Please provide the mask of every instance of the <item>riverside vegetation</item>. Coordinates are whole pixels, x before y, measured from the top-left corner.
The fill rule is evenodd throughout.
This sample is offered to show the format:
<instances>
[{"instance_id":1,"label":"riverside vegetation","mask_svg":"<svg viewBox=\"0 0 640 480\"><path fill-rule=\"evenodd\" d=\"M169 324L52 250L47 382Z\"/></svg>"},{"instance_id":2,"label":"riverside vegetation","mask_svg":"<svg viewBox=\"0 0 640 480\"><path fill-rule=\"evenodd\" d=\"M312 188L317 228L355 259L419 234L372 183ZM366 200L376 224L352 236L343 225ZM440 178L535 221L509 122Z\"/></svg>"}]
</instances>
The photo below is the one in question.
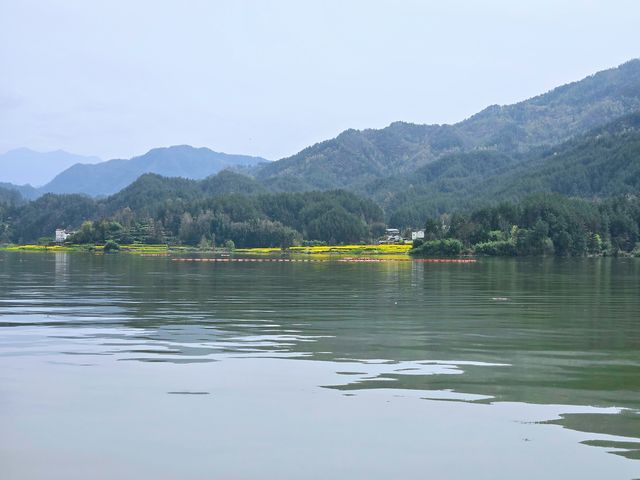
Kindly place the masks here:
<instances>
[{"instance_id":1,"label":"riverside vegetation","mask_svg":"<svg viewBox=\"0 0 640 480\"><path fill-rule=\"evenodd\" d=\"M8 247L23 250L82 250L115 251L119 245L125 246L124 251L135 253L166 253L170 244L172 251L188 249L211 251L216 245L230 249L237 247L246 253L263 254L286 249L293 253L402 254L408 252L408 245L370 245L384 230L381 211L372 203L343 192L252 197L236 196L219 198L208 203L211 209L196 211L184 207L168 214L176 221L165 223L167 217L137 217L128 209L116 213L109 219L85 220L64 246L50 246L50 238L41 238L40 245ZM454 256L465 254L504 256L554 255L559 256L595 256L640 255L640 201L639 197L627 196L598 202L567 198L559 195L539 194L517 202L503 202L495 206L481 208L468 212L458 212L428 219L424 225L425 239L414 241L411 254L421 256ZM261 215L259 207L279 212L278 220ZM256 202L282 200L281 211ZM28 222L26 226L17 222L19 228L42 228L40 224ZM289 225L281 223L285 212L290 214ZM43 230L38 230L36 235L21 238L38 239ZM298 210L288 207L299 201ZM236 221L240 210L243 221ZM303 199L312 199L307 206ZM5 224L5 236L10 227Z\"/></svg>"},{"instance_id":2,"label":"riverside vegetation","mask_svg":"<svg viewBox=\"0 0 640 480\"><path fill-rule=\"evenodd\" d=\"M571 199L558 195L544 195L540 194L516 203L505 202L493 207L481 208L468 213L457 213L427 220L425 232L425 241L419 240L414 242L413 254L453 256L464 252L492 256L527 256L546 255L567 256L640 255L640 199L636 197L623 197L601 202L593 202L577 199Z\"/></svg>"}]
</instances>

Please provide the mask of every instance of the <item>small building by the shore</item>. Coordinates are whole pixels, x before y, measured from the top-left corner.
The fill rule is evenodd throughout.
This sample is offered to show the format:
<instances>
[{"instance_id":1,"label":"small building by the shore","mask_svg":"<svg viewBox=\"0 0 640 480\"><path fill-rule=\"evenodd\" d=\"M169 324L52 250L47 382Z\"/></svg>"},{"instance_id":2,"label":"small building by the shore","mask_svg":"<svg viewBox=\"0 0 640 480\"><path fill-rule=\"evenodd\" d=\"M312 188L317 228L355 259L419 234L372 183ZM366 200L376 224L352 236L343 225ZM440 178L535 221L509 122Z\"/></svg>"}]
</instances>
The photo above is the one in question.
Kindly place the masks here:
<instances>
[{"instance_id":1,"label":"small building by the shore","mask_svg":"<svg viewBox=\"0 0 640 480\"><path fill-rule=\"evenodd\" d=\"M56 229L55 234L55 242L58 243L62 243L74 232L68 231L65 229Z\"/></svg>"},{"instance_id":2,"label":"small building by the shore","mask_svg":"<svg viewBox=\"0 0 640 480\"><path fill-rule=\"evenodd\" d=\"M378 243L402 243L403 240L401 235L399 229L393 228L387 228L385 231L385 237L384 239L379 241Z\"/></svg>"},{"instance_id":3,"label":"small building by the shore","mask_svg":"<svg viewBox=\"0 0 640 480\"><path fill-rule=\"evenodd\" d=\"M425 232L426 231L422 230L411 231L411 240L415 240L419 239L423 240L425 237Z\"/></svg>"}]
</instances>

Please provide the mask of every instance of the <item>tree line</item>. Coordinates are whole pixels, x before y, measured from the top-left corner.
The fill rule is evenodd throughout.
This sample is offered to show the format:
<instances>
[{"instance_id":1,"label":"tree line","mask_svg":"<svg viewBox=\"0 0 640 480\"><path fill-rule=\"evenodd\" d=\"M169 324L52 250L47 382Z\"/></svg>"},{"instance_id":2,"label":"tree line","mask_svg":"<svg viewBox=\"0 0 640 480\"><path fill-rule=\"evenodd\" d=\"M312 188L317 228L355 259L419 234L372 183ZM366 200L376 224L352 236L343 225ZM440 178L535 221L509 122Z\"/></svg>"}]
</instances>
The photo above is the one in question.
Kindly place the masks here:
<instances>
[{"instance_id":1,"label":"tree line","mask_svg":"<svg viewBox=\"0 0 640 480\"><path fill-rule=\"evenodd\" d=\"M229 241L240 247L286 247L309 241L332 243L357 243L370 242L384 232L383 212L374 202L344 191L337 190L324 192L243 194L208 195L194 189L195 182L145 175L121 192L109 198L97 200L81 195L62 195L48 194L26 204L14 204L2 203L0 225L4 225L0 242L31 243L43 237L51 238L57 227L78 230L69 241L80 243L104 243L109 240L121 243L162 243L192 245L222 244Z\"/></svg>"},{"instance_id":2,"label":"tree line","mask_svg":"<svg viewBox=\"0 0 640 480\"><path fill-rule=\"evenodd\" d=\"M640 255L640 197L629 195L603 201L592 201L573 199L556 194L538 194L517 202L504 202L492 207L479 208L468 213L447 214L428 219L425 225L425 239L414 242L413 255L457 255L464 253L498 256L528 256L545 255L568 256L609 255Z\"/></svg>"},{"instance_id":3,"label":"tree line","mask_svg":"<svg viewBox=\"0 0 640 480\"><path fill-rule=\"evenodd\" d=\"M56 227L78 230L70 240L77 243L102 244L111 241L121 244L133 243L198 245L204 248L231 243L239 247L281 247L318 242L332 244L373 242L385 232L383 209L372 201L341 190L319 192L242 194L238 193L208 194L199 182L145 175L121 192L105 199L94 199L80 195L46 195L32 202L24 202L15 192L0 190L0 243L32 243L38 241L51 241ZM524 199L433 216L425 220L425 241L416 241L413 253L417 255L440 256L458 255L462 253L501 256L553 255L561 256L612 255L640 255L640 198L630 194L606 200L588 200L571 198L557 194L537 194Z\"/></svg>"}]
</instances>

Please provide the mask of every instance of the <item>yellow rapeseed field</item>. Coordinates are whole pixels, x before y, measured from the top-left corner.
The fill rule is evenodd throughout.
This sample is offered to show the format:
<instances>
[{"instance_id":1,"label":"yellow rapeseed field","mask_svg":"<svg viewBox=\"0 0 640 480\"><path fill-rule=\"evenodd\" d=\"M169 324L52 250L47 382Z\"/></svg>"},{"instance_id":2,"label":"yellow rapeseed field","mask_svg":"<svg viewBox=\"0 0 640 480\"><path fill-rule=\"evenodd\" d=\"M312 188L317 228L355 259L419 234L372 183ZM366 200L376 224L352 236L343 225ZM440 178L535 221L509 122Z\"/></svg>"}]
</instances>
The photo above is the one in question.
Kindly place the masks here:
<instances>
[{"instance_id":1,"label":"yellow rapeseed field","mask_svg":"<svg viewBox=\"0 0 640 480\"><path fill-rule=\"evenodd\" d=\"M331 254L354 255L406 255L408 251L412 248L412 244L382 244L378 245L338 245L316 246L309 246L291 247L287 250L292 253L301 254ZM248 249L237 249L238 252L252 254L273 254L283 252L278 248L250 248Z\"/></svg>"},{"instance_id":2,"label":"yellow rapeseed field","mask_svg":"<svg viewBox=\"0 0 640 480\"><path fill-rule=\"evenodd\" d=\"M67 252L75 250L73 247L69 246L62 245L48 246L40 245L29 244L25 245L10 245L2 247L2 250L9 251L15 251L38 252Z\"/></svg>"},{"instance_id":3,"label":"yellow rapeseed field","mask_svg":"<svg viewBox=\"0 0 640 480\"><path fill-rule=\"evenodd\" d=\"M100 253L105 248L101 245L77 245L73 244L55 245L43 245L27 244L25 245L9 245L1 247L0 250L9 251L36 252L73 252L78 251L83 252L91 251ZM144 255L168 254L170 248L166 245L129 244L131 245L120 245L120 251L128 253Z\"/></svg>"},{"instance_id":4,"label":"yellow rapeseed field","mask_svg":"<svg viewBox=\"0 0 640 480\"><path fill-rule=\"evenodd\" d=\"M320 256L329 258L333 256L372 256L383 255L387 258L402 259L407 258L407 252L413 247L409 244L383 244L379 245L339 245L290 247L286 252L291 254ZM101 253L104 247L100 245L56 245L50 246L27 244L29 245L9 245L1 247L0 250L11 251L36 252L58 252L91 251L97 253ZM167 255L171 253L184 253L196 250L190 247L172 247L162 244L155 245L139 244L120 245L120 252L141 255ZM234 251L241 254L260 255L280 254L284 252L279 248L248 248L244 249L237 249Z\"/></svg>"}]
</instances>

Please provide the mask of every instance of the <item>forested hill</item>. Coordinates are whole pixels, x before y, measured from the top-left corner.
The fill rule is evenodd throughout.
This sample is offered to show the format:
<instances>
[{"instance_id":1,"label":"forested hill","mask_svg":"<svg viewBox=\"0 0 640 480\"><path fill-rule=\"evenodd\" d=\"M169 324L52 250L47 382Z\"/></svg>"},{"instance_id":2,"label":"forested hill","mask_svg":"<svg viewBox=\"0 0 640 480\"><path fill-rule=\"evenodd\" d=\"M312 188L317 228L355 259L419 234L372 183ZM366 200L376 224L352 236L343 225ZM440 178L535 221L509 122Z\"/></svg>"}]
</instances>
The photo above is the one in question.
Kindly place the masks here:
<instances>
[{"instance_id":1,"label":"forested hill","mask_svg":"<svg viewBox=\"0 0 640 480\"><path fill-rule=\"evenodd\" d=\"M34 198L44 193L82 193L93 196L106 196L115 193L129 185L144 173L156 173L163 176L201 179L227 168L233 168L253 176L261 186L254 183L247 188L288 192L342 188L372 197L395 210L400 206L395 192L387 187L403 187L396 182L401 176L423 175L430 164L446 158L455 164L444 169L462 169L467 162L471 162L473 175L486 177L537 155L538 150L553 146L640 109L640 60L632 60L616 68L604 71L522 102L506 106L492 106L455 125L419 125L397 122L383 129L347 130L334 139L311 146L291 157L272 162L256 157L223 154L204 148L181 146L154 149L144 155L127 160L113 160L92 165L77 164L61 173L48 184L39 189L11 186L27 198Z\"/></svg>"},{"instance_id":2,"label":"forested hill","mask_svg":"<svg viewBox=\"0 0 640 480\"><path fill-rule=\"evenodd\" d=\"M200 181L146 174L116 194L100 201L78 195L47 195L27 205L15 191L0 190L0 202L4 199L4 217L12 217L11 231L4 229L3 241L27 242L50 234L58 227L77 228L84 220L117 219L127 225L139 224L163 233L155 238L194 242L195 234L186 237L181 226L187 212L196 223L198 218L208 218L210 212L218 212L225 219L221 224L268 220L296 230L299 239L369 241L381 228L379 223L385 221L393 227L421 227L429 217L462 211L507 200L517 200L534 193L554 193L593 200L629 194L636 195L640 190L640 113L633 113L551 148L534 149L524 154L512 155L489 150L447 155L408 174L398 175L374 182L358 197L352 193L272 193L269 185L236 172L224 171ZM359 235L338 233L330 226L307 230L314 220L344 230L344 225L355 225ZM212 234L225 239L233 239L228 229L198 227L202 237ZM268 206L270 202L284 202L294 213L287 215L284 210L272 217ZM343 201L358 208L345 208ZM310 231L319 237L309 237ZM294 218L303 214L304 220Z\"/></svg>"},{"instance_id":3,"label":"forested hill","mask_svg":"<svg viewBox=\"0 0 640 480\"><path fill-rule=\"evenodd\" d=\"M640 109L640 60L632 60L616 68L600 72L584 79L555 89L547 93L516 104L505 106L492 106L462 122L452 125L419 125L397 122L381 130L347 131L335 138L312 146L291 157L263 165L257 169L256 176L271 185L288 187L294 186L298 189L319 189L336 188L363 189L367 183L397 173L409 172L448 154L488 149L511 154L524 152L533 147L555 144Z\"/></svg>"},{"instance_id":4,"label":"forested hill","mask_svg":"<svg viewBox=\"0 0 640 480\"><path fill-rule=\"evenodd\" d=\"M0 183L0 206L10 206L19 205L25 202L23 198L19 192L11 188L4 188Z\"/></svg>"},{"instance_id":5,"label":"forested hill","mask_svg":"<svg viewBox=\"0 0 640 480\"><path fill-rule=\"evenodd\" d=\"M12 216L18 208L24 204L25 202L20 193L13 189L0 187L0 243L5 242L11 239L11 233L9 223L12 219Z\"/></svg>"},{"instance_id":6,"label":"forested hill","mask_svg":"<svg viewBox=\"0 0 640 480\"><path fill-rule=\"evenodd\" d=\"M5 182L0 182L0 188L6 190L14 191L18 193L22 197L26 199L30 199L37 198L39 195L37 189L28 184L24 185L16 185L11 183Z\"/></svg>"},{"instance_id":7,"label":"forested hill","mask_svg":"<svg viewBox=\"0 0 640 480\"><path fill-rule=\"evenodd\" d=\"M547 151L536 160L522 164L506 174L489 178L478 188L478 193L486 197L515 199L524 197L533 192L552 192L574 197L593 198L603 198L622 195L640 193L640 112L627 116Z\"/></svg>"},{"instance_id":8,"label":"forested hill","mask_svg":"<svg viewBox=\"0 0 640 480\"><path fill-rule=\"evenodd\" d=\"M384 232L383 212L374 202L344 191L306 192L302 193L263 193L260 185L237 173L225 172L201 181L163 177L153 174L145 174L127 188L108 198L98 199L76 194L47 194L27 204L12 204L0 209L0 243L7 242L27 243L36 241L41 237L52 237L56 228L81 229L75 240L84 243L102 243L107 239L113 239L121 243L142 242L149 243L178 243L190 245L233 242L238 246L271 246L282 247L308 240L341 243L372 241ZM255 185L253 195L237 193ZM221 190L216 189L216 184L225 184Z\"/></svg>"},{"instance_id":9,"label":"forested hill","mask_svg":"<svg viewBox=\"0 0 640 480\"><path fill-rule=\"evenodd\" d=\"M604 198L640 192L640 111L623 117L551 148L535 149L525 154L510 155L491 151L470 152L445 156L409 174L394 176L371 183L364 191L383 206L391 223L398 225L412 225L421 223L424 218L442 213L468 209L481 205L507 200L516 200L531 194L546 192L590 199Z\"/></svg>"},{"instance_id":10,"label":"forested hill","mask_svg":"<svg viewBox=\"0 0 640 480\"><path fill-rule=\"evenodd\" d=\"M640 198L636 196L626 196L597 202L580 199L572 199L556 194L537 194L515 202L503 202L491 207L474 209L467 213L459 213L428 219L425 226L425 241L416 242L415 248L411 253L417 255L455 255L465 251L478 255L523 256L554 255L558 256L613 255L627 255L640 256Z\"/></svg>"},{"instance_id":11,"label":"forested hill","mask_svg":"<svg viewBox=\"0 0 640 480\"><path fill-rule=\"evenodd\" d=\"M134 157L128 160L112 160L96 164L77 164L59 174L50 182L39 190L39 194L48 193L81 193L93 196L105 196L118 192L133 182L140 176L146 173L154 173L169 177L182 177L194 179L203 179L226 168L254 165L267 161L263 158L240 155L232 155L213 151L206 148L196 148L186 145L163 148L159 148L151 150L142 156Z\"/></svg>"},{"instance_id":12,"label":"forested hill","mask_svg":"<svg viewBox=\"0 0 640 480\"><path fill-rule=\"evenodd\" d=\"M283 245L303 241L349 242L373 241L387 224L399 228L423 227L427 218L493 206L504 200L518 201L532 194L557 194L566 197L580 197L596 203L602 199L633 198L640 190L640 60L635 60L512 106L490 108L458 124L422 126L396 122L383 130L347 131L334 139L313 146L288 159L254 167L252 177L228 170L207 176L230 162L234 168L259 159L226 155L185 146L154 150L130 161L115 161L97 165L73 167L55 180L76 183L75 191L106 195L116 188L120 191L100 200L83 195L45 195L36 201L25 203L17 193L0 189L0 242L30 242L44 236L51 236L56 228L77 228L86 220L99 221L99 230L84 233L84 239L105 240L105 226L119 225L120 240L161 241L184 243L232 241L245 246ZM161 169L173 178L150 173L139 175L142 170ZM594 229L584 231L578 236L591 235ZM616 236L603 228L602 235Z\"/></svg>"}]
</instances>

